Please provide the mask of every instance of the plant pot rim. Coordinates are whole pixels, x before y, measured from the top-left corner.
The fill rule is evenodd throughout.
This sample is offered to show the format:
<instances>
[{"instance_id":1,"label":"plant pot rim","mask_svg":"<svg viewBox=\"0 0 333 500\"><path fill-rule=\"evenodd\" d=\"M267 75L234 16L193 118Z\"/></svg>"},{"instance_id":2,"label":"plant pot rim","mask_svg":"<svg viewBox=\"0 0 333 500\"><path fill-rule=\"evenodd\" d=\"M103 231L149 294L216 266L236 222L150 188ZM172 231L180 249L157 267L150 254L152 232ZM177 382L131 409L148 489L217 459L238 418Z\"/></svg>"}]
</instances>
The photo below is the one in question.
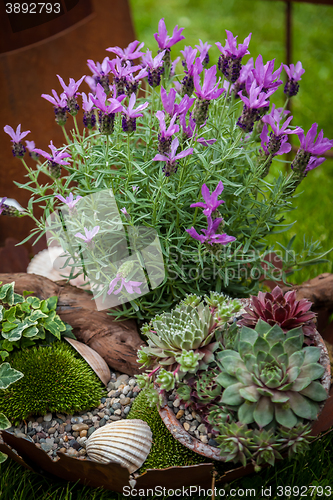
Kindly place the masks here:
<instances>
[{"instance_id":1,"label":"plant pot rim","mask_svg":"<svg viewBox=\"0 0 333 500\"><path fill-rule=\"evenodd\" d=\"M176 417L172 409L168 405L168 399L164 390L162 394L162 403L159 409L159 413L164 423L175 439L194 452L202 455L212 460L225 461L224 457L221 457L219 448L205 444L195 437L189 434L184 428L180 422ZM324 368L326 370L320 380L329 397L331 374L330 360L326 346L323 339L317 330L314 332L314 345L320 348L321 353L319 361ZM320 415L324 407L327 400L319 405L319 410L317 420L312 421L317 423L317 429L320 424Z\"/></svg>"}]
</instances>

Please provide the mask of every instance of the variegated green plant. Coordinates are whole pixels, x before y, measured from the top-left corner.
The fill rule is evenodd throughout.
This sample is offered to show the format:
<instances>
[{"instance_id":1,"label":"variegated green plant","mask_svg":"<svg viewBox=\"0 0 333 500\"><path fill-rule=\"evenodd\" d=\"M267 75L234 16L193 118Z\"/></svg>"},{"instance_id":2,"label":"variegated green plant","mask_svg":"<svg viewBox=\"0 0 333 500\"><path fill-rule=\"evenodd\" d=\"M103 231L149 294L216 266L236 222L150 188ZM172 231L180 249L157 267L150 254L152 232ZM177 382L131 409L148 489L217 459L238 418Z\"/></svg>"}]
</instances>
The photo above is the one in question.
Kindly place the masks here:
<instances>
[{"instance_id":1,"label":"variegated green plant","mask_svg":"<svg viewBox=\"0 0 333 500\"><path fill-rule=\"evenodd\" d=\"M72 328L63 322L57 314L56 310L58 298L55 296L42 301L38 297L30 296L31 292L23 292L23 296L14 292L15 281L4 285L0 286L0 356L3 361L14 348L22 348L34 345L38 340L48 344L64 336L75 338L71 332Z\"/></svg>"}]
</instances>

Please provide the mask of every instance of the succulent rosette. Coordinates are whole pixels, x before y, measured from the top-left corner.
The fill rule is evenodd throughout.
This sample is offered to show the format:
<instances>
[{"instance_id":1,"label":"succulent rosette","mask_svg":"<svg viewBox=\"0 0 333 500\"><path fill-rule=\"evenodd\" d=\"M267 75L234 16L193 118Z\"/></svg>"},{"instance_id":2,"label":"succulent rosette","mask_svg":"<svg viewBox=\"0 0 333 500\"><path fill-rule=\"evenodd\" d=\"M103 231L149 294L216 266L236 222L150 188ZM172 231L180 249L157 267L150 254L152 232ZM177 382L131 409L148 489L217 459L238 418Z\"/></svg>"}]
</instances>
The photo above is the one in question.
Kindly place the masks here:
<instances>
[{"instance_id":1,"label":"succulent rosette","mask_svg":"<svg viewBox=\"0 0 333 500\"><path fill-rule=\"evenodd\" d=\"M296 300L296 292L293 290L284 294L280 287L276 286L270 293L259 292L257 297L251 295L251 303L249 307L245 307L246 312L242 317L238 324L250 327L254 327L260 318L272 326L276 324L280 326L284 332L291 330L298 327L302 327L304 336L312 337L316 329L314 321L315 317L315 313L310 310L312 303L306 299ZM306 343L310 342L306 338Z\"/></svg>"},{"instance_id":2,"label":"succulent rosette","mask_svg":"<svg viewBox=\"0 0 333 500\"><path fill-rule=\"evenodd\" d=\"M291 330L285 334L278 325L271 326L260 319L254 329L243 327L239 334L239 339L236 343L236 350L226 349L218 353L217 357L221 372L217 380L224 389L221 402L227 405L238 406L238 419L241 424L247 424L256 423L260 429L268 425L279 424L289 429L295 426L301 419L316 420L319 409L319 403L327 398L326 391L319 381L325 370L318 362L321 353L319 348L312 346L303 347L304 337L301 328Z\"/></svg>"}]
</instances>

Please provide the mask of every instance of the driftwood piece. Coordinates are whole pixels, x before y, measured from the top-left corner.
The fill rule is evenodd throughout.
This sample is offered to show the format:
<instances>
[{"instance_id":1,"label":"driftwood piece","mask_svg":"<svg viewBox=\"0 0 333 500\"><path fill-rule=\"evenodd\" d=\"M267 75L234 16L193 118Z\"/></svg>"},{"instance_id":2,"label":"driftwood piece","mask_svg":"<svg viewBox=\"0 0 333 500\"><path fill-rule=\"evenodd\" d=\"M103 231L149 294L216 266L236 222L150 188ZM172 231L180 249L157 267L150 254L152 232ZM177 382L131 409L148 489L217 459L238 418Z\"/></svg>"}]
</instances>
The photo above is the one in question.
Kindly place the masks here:
<instances>
[{"instance_id":1,"label":"driftwood piece","mask_svg":"<svg viewBox=\"0 0 333 500\"><path fill-rule=\"evenodd\" d=\"M132 375L139 372L139 366L136 361L138 348L145 343L139 336L135 320L116 321L105 311L97 311L92 296L87 292L72 286L64 281L54 282L42 276L24 273L0 274L0 281L7 283L15 281L15 292L22 294L24 290L33 291L35 295L42 300L54 295L58 296L58 303L57 312L62 320L70 324L77 339L88 345L102 356L110 367L120 372Z\"/></svg>"},{"instance_id":2,"label":"driftwood piece","mask_svg":"<svg viewBox=\"0 0 333 500\"><path fill-rule=\"evenodd\" d=\"M313 309L320 310L322 309L333 310L333 274L328 273L324 273L315 277L315 278L305 282L300 285L296 285L292 287L296 292L298 300L304 298L313 302Z\"/></svg>"}]
</instances>

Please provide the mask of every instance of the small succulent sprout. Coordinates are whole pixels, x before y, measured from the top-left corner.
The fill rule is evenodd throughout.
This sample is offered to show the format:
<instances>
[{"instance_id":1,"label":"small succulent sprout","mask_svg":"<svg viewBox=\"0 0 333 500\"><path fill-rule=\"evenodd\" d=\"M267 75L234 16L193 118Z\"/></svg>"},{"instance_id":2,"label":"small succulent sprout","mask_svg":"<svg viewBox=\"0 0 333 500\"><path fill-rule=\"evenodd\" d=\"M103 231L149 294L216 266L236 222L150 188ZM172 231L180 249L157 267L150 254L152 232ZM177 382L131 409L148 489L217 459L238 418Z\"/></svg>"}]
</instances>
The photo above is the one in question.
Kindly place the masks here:
<instances>
[{"instance_id":1,"label":"small succulent sprout","mask_svg":"<svg viewBox=\"0 0 333 500\"><path fill-rule=\"evenodd\" d=\"M255 471L259 472L261 468L260 465L267 463L273 466L275 463L275 459L282 459L282 457L278 450L281 448L280 444L276 441L276 437L273 429L268 430L263 430L255 429L253 433L253 443L250 447L251 451L253 452L252 461L255 462Z\"/></svg>"},{"instance_id":2,"label":"small succulent sprout","mask_svg":"<svg viewBox=\"0 0 333 500\"><path fill-rule=\"evenodd\" d=\"M156 379L156 383L159 384L159 385L162 390L171 391L174 389L175 385L175 377L173 373L166 370L162 368L159 372L157 377Z\"/></svg>"},{"instance_id":3,"label":"small succulent sprout","mask_svg":"<svg viewBox=\"0 0 333 500\"><path fill-rule=\"evenodd\" d=\"M235 421L234 416L235 412L228 407L219 405L211 407L208 416L207 414L207 419L208 423L211 427L210 431L215 434L219 433L220 426L226 423L230 423Z\"/></svg>"},{"instance_id":4,"label":"small succulent sprout","mask_svg":"<svg viewBox=\"0 0 333 500\"><path fill-rule=\"evenodd\" d=\"M309 445L312 440L315 439L315 436L311 436L311 430L312 432L311 424L305 424L299 423L293 429L279 428L280 436L278 439L282 450L288 449L288 457L291 458L295 454L303 454L309 449Z\"/></svg>"},{"instance_id":5,"label":"small succulent sprout","mask_svg":"<svg viewBox=\"0 0 333 500\"><path fill-rule=\"evenodd\" d=\"M135 376L137 385L142 389L149 387L151 384L152 383L150 378L148 374L146 373L142 374L139 374Z\"/></svg>"},{"instance_id":6,"label":"small succulent sprout","mask_svg":"<svg viewBox=\"0 0 333 500\"><path fill-rule=\"evenodd\" d=\"M227 423L220 426L220 434L215 438L219 444L219 447L221 451L221 455L225 460L227 462L231 461L235 463L241 462L244 467L245 467L248 458L250 458L252 454L250 450L253 445L253 429L248 429L247 425L233 422L229 424Z\"/></svg>"},{"instance_id":7,"label":"small succulent sprout","mask_svg":"<svg viewBox=\"0 0 333 500\"><path fill-rule=\"evenodd\" d=\"M195 354L193 351L186 352L188 351L183 350L181 355L175 357L177 363L179 363L180 367L180 371L182 371L186 373L196 373L199 362L200 354L198 353Z\"/></svg>"},{"instance_id":8,"label":"small succulent sprout","mask_svg":"<svg viewBox=\"0 0 333 500\"><path fill-rule=\"evenodd\" d=\"M303 348L304 336L301 328L291 330L285 334L278 325L271 326L260 319L254 330L244 326L240 332L236 350L227 349L218 353L217 357L221 372L217 378L218 383L224 388L221 402L227 405L238 406L238 419L243 424L250 424L254 422L261 428L273 423L277 423L289 429L295 426L301 418L309 420L316 420L319 409L318 403L324 401L327 397L327 393L319 381L325 370L318 362L320 355L320 349L313 346Z\"/></svg>"}]
</instances>

